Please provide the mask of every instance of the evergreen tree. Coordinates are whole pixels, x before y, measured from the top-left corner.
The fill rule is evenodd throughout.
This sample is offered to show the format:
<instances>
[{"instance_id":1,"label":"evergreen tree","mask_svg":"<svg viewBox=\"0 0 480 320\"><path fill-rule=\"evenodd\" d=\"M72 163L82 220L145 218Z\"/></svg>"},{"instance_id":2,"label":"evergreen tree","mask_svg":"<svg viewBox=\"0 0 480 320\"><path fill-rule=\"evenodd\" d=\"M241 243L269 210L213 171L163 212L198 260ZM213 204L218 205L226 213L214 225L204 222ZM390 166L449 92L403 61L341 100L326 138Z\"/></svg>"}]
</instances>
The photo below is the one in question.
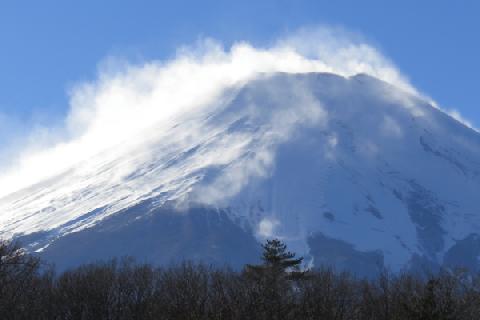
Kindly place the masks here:
<instances>
[{"instance_id":1,"label":"evergreen tree","mask_svg":"<svg viewBox=\"0 0 480 320\"><path fill-rule=\"evenodd\" d=\"M260 318L273 320L280 319L289 319L294 309L295 301L294 294L295 290L294 281L302 279L306 272L299 270L304 257L295 258L295 254L287 250L287 246L281 241L276 239L266 241L262 246L263 248L262 264L258 265L246 265L245 270L246 277L254 283L253 290L251 294L256 302L255 312L263 316Z\"/></svg>"},{"instance_id":2,"label":"evergreen tree","mask_svg":"<svg viewBox=\"0 0 480 320\"><path fill-rule=\"evenodd\" d=\"M300 267L304 257L295 258L296 254L289 251L287 251L287 245L280 240L274 239L272 240L267 240L265 244L262 245L263 249L263 254L262 258L263 264L257 265L246 265L246 270L247 275L257 278L264 277L268 275L272 275L276 277L283 277L290 280L296 280L301 278L305 275L305 271L300 271Z\"/></svg>"}]
</instances>

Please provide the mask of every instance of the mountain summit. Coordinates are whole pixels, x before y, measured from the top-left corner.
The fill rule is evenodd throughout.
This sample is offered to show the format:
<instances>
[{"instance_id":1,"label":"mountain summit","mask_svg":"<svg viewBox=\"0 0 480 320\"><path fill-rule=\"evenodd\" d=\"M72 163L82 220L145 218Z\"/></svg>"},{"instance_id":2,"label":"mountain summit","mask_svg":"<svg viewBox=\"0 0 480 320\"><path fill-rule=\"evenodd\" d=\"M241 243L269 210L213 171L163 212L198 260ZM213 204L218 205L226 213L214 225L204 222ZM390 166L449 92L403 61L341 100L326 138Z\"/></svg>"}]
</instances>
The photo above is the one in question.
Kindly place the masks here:
<instances>
[{"instance_id":1,"label":"mountain summit","mask_svg":"<svg viewBox=\"0 0 480 320\"><path fill-rule=\"evenodd\" d=\"M361 74L349 78L327 73L275 73L262 75L241 85L229 88L208 105L176 115L167 124L162 123L128 139L114 148L106 150L58 175L0 199L0 237L17 238L31 251L35 251L62 268L113 256L130 255L144 261L161 264L182 259L191 259L237 266L254 261L258 255L259 241L275 237L282 239L308 263L315 266L326 264L367 276L385 266L394 270L465 266L476 271L480 270L480 135L447 115L423 99L370 76Z\"/></svg>"}]
</instances>

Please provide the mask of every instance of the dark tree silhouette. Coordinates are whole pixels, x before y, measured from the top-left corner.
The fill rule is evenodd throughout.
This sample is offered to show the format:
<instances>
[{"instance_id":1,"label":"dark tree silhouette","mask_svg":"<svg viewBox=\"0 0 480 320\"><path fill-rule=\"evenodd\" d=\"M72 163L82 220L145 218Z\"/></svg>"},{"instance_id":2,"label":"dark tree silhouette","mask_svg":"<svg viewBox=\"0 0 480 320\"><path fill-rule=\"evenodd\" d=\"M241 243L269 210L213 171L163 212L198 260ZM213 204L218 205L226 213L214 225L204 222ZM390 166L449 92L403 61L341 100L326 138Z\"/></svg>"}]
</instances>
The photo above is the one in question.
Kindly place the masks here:
<instances>
[{"instance_id":1,"label":"dark tree silhouette","mask_svg":"<svg viewBox=\"0 0 480 320\"><path fill-rule=\"evenodd\" d=\"M425 278L411 273L396 274L385 272L372 279L359 279L347 273L338 273L331 269L323 268L308 271L308 276L301 270L302 258L296 258L281 240L269 240L263 246L263 262L258 265L247 265L242 273L229 269L188 262L163 268L138 263L128 258L80 266L57 275L37 258L27 253L17 245L7 242L0 242L0 320L31 320L69 319L90 320L102 319L121 320L155 320L160 319L177 320L245 320L313 320L320 319L355 320L480 320L480 275L445 271Z\"/></svg>"},{"instance_id":2,"label":"dark tree silhouette","mask_svg":"<svg viewBox=\"0 0 480 320\"><path fill-rule=\"evenodd\" d=\"M286 244L276 238L272 240L268 240L262 245L263 249L262 264L258 265L246 265L244 273L247 279L251 280L254 284L252 294L258 303L255 307L258 313L263 315L265 319L284 319L293 315L294 310L296 282L304 278L305 272L300 270L303 259L303 257L295 258L295 254L287 250Z\"/></svg>"},{"instance_id":3,"label":"dark tree silhouette","mask_svg":"<svg viewBox=\"0 0 480 320\"><path fill-rule=\"evenodd\" d=\"M305 271L300 271L300 268L303 261L303 257L295 258L296 254L289 251L287 251L287 245L280 240L274 239L272 240L267 240L265 244L262 245L263 249L263 257L262 255L263 264L257 265L246 265L245 272L250 276L257 279L270 275L275 277L275 279L284 278L290 280L298 280L305 276Z\"/></svg>"},{"instance_id":4,"label":"dark tree silhouette","mask_svg":"<svg viewBox=\"0 0 480 320\"><path fill-rule=\"evenodd\" d=\"M38 301L40 297L38 295L35 287L42 279L38 276L40 265L40 260L26 253L19 244L0 240L0 318L6 319L11 318L22 318L33 306L32 301Z\"/></svg>"}]
</instances>

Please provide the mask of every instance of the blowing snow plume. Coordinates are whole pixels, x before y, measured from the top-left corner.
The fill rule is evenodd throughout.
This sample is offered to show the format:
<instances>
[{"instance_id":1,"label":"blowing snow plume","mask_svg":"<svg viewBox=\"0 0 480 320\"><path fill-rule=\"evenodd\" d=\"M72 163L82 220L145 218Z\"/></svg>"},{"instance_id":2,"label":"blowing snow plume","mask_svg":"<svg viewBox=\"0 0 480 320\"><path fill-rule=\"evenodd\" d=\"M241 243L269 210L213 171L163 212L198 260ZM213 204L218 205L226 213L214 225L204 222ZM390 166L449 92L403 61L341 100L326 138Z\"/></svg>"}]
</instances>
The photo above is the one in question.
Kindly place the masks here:
<instances>
[{"instance_id":1,"label":"blowing snow plume","mask_svg":"<svg viewBox=\"0 0 480 320\"><path fill-rule=\"evenodd\" d=\"M64 124L61 135L51 135L45 140L56 142L38 145L30 145L16 155L8 166L3 166L0 177L0 197L14 192L61 173L74 165L126 140L142 143L142 131L153 126L159 128L168 126L172 119L182 114L194 114L217 99L226 88L238 86L264 73L283 72L293 73L328 72L348 77L363 72L395 85L410 93L416 93L413 88L392 64L377 50L363 41L358 37L337 29L322 28L313 30L304 30L278 41L270 48L256 48L246 42L235 43L231 48L225 49L218 41L205 39L195 46L181 48L174 59L167 61L153 61L138 65L123 65L99 71L98 79L94 82L79 84L71 91L69 112ZM29 140L38 143L39 139L33 135Z\"/></svg>"}]
</instances>

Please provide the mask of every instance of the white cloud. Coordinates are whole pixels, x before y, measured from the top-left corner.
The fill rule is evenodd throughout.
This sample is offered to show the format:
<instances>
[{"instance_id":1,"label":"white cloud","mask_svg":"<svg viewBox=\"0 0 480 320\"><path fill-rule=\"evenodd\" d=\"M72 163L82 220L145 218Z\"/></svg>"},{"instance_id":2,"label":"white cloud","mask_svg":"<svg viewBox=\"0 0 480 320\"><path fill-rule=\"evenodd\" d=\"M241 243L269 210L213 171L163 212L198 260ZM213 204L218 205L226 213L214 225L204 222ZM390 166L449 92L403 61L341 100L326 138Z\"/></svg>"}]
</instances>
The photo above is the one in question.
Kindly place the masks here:
<instances>
[{"instance_id":1,"label":"white cloud","mask_svg":"<svg viewBox=\"0 0 480 320\"><path fill-rule=\"evenodd\" d=\"M480 132L480 129L475 127L472 122L467 119L463 116L461 114L458 110L454 109L445 109L445 112L453 118L461 123L467 127L472 129L478 132Z\"/></svg>"},{"instance_id":2,"label":"white cloud","mask_svg":"<svg viewBox=\"0 0 480 320\"><path fill-rule=\"evenodd\" d=\"M327 28L305 28L300 30L291 36L279 41L279 45L295 49L299 54L312 60L323 63L325 71L347 76L363 73L379 78L400 88L409 93L417 94L417 91L399 71L389 59L382 55L380 51L368 44L366 40L360 35L338 27L335 28L329 27Z\"/></svg>"},{"instance_id":3,"label":"white cloud","mask_svg":"<svg viewBox=\"0 0 480 320\"><path fill-rule=\"evenodd\" d=\"M328 144L331 148L335 148L336 147L338 143L338 139L336 134L332 134L329 138L328 136Z\"/></svg>"},{"instance_id":4,"label":"white cloud","mask_svg":"<svg viewBox=\"0 0 480 320\"><path fill-rule=\"evenodd\" d=\"M274 237L276 228L280 223L279 221L274 218L270 218L266 217L259 222L258 227L257 233L260 237L265 238L269 238Z\"/></svg>"},{"instance_id":5,"label":"white cloud","mask_svg":"<svg viewBox=\"0 0 480 320\"><path fill-rule=\"evenodd\" d=\"M344 76L366 73L402 88L408 92L416 94L415 90L388 59L359 37L336 28L305 29L278 41L269 48L256 48L246 42L235 43L231 48L225 49L220 43L209 39L202 41L195 46L181 48L175 58L168 61L153 61L139 65L131 65L110 60L100 69L97 81L77 85L70 91L70 110L62 128L47 128L36 130L29 138L30 144L18 153L13 165L0 169L0 197L62 172L76 164L102 151L120 144L125 140L143 142L142 132L151 127L165 128L174 124L173 119L183 114L191 114L199 111L217 98L227 88L240 85L264 73L277 72L303 73L308 72L329 72ZM287 110L274 115L271 121L277 124L277 141L281 141L283 135L291 134L297 122L312 120L321 122L328 116L299 87L295 95L305 101L305 109ZM266 153L259 153L247 164L217 181L223 193L235 193L248 178L244 170L253 175L264 175L270 165L272 149L267 149ZM211 199L219 198L215 194L219 190L208 189ZM238 184L230 184L233 179Z\"/></svg>"},{"instance_id":6,"label":"white cloud","mask_svg":"<svg viewBox=\"0 0 480 320\"><path fill-rule=\"evenodd\" d=\"M236 161L228 162L230 167L213 181L205 185L200 185L195 188L192 196L194 200L205 204L218 205L238 193L252 178L269 176L273 167L277 146L286 141L295 133L296 128L304 126L312 126L325 127L329 116L321 104L308 89L294 81L284 78L261 83L253 84L248 92L249 102L246 106L242 105L243 110L238 113L249 118L257 132L246 137L241 133L230 132L224 139L228 140L227 147L215 147L216 152L222 155L236 153L230 158ZM277 81L288 81L278 85ZM239 148L231 148L238 144ZM278 88L284 88L281 92ZM249 157L243 157L248 153ZM216 164L220 163L216 159Z\"/></svg>"},{"instance_id":7,"label":"white cloud","mask_svg":"<svg viewBox=\"0 0 480 320\"><path fill-rule=\"evenodd\" d=\"M401 127L397 122L396 120L389 116L385 116L383 120L380 128L383 133L387 136L398 138L402 137L403 135L403 131Z\"/></svg>"}]
</instances>

